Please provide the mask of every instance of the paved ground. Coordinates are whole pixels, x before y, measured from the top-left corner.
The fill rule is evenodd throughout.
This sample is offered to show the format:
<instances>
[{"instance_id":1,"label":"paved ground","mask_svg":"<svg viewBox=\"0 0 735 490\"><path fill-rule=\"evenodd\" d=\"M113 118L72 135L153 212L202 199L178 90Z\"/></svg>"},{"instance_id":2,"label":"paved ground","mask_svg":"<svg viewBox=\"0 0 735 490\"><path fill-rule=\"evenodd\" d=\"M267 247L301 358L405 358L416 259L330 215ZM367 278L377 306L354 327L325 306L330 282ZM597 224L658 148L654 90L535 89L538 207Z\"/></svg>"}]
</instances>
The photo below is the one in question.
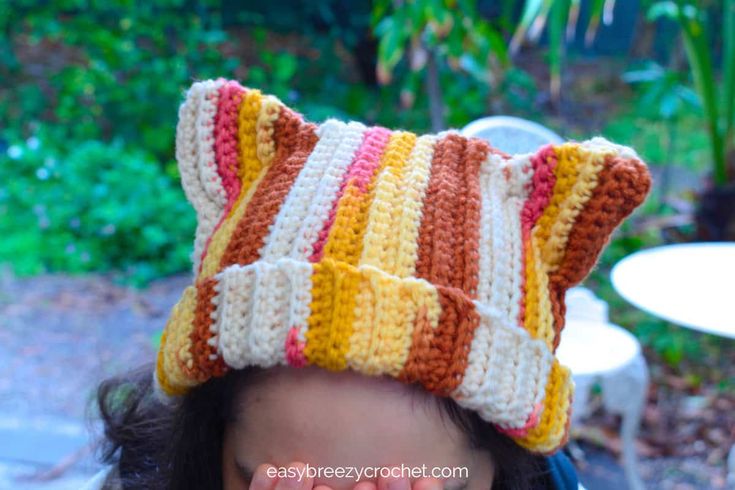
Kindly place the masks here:
<instances>
[{"instance_id":1,"label":"paved ground","mask_svg":"<svg viewBox=\"0 0 735 490\"><path fill-rule=\"evenodd\" d=\"M0 489L57 490L77 489L98 469L92 440L99 431L90 402L97 382L108 376L153 359L153 337L162 329L169 311L188 281L185 275L159 281L143 292L117 286L98 276L74 278L54 275L21 280L0 273ZM679 490L724 488L724 479L717 477L703 461L662 458L642 462L642 473L650 488ZM621 490L625 488L622 470L610 453L586 447L586 463L581 470L581 479L588 489Z\"/></svg>"},{"instance_id":2,"label":"paved ground","mask_svg":"<svg viewBox=\"0 0 735 490\"><path fill-rule=\"evenodd\" d=\"M98 469L91 435L99 432L95 426L92 399L95 386L104 378L152 359L154 355L153 336L163 328L169 310L188 281L186 276L175 277L152 285L146 293L116 286L107 280L92 276L80 278L50 275L19 281L5 274L0 284L0 488L76 489Z\"/></svg>"}]
</instances>

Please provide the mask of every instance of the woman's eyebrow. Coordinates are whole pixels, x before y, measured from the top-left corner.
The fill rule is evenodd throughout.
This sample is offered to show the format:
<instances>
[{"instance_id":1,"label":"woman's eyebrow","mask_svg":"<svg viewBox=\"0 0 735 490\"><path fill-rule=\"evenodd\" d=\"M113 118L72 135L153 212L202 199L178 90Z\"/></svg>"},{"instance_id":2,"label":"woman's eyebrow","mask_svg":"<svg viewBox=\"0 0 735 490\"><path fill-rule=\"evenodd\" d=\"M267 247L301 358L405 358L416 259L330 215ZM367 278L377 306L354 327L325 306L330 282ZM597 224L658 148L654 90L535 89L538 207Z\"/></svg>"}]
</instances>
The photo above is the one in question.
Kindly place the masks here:
<instances>
[{"instance_id":1,"label":"woman's eyebrow","mask_svg":"<svg viewBox=\"0 0 735 490\"><path fill-rule=\"evenodd\" d=\"M236 459L234 461L235 465L238 470L240 474L248 483L252 481L254 475L254 471L248 467L242 464Z\"/></svg>"},{"instance_id":2,"label":"woman's eyebrow","mask_svg":"<svg viewBox=\"0 0 735 490\"><path fill-rule=\"evenodd\" d=\"M245 465L241 463L236 459L234 461L235 465L239 472L242 477L249 483L253 480L254 471ZM453 480L445 483L444 490L466 490L468 486L468 480Z\"/></svg>"},{"instance_id":3,"label":"woman's eyebrow","mask_svg":"<svg viewBox=\"0 0 735 490\"><path fill-rule=\"evenodd\" d=\"M453 480L445 483L444 490L466 490L468 486L468 480Z\"/></svg>"}]
</instances>

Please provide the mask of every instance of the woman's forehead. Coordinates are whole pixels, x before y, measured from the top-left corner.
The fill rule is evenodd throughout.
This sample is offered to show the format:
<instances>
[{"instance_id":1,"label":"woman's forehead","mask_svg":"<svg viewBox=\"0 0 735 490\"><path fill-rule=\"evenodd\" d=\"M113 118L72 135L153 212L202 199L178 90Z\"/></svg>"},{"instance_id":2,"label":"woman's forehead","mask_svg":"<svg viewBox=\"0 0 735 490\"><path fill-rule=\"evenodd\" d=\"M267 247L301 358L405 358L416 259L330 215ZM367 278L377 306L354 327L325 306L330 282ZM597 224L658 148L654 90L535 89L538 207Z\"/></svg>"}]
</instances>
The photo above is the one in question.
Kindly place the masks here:
<instances>
[{"instance_id":1,"label":"woman's forehead","mask_svg":"<svg viewBox=\"0 0 735 490\"><path fill-rule=\"evenodd\" d=\"M250 458L274 458L284 464L294 460L330 465L387 465L399 463L414 464L436 464L460 463L464 455L470 452L467 437L454 424L448 423L427 394L426 401L415 395L414 388L389 378L371 377L348 371L335 373L315 368L276 368L245 390L238 406L239 416L234 428L236 451Z\"/></svg>"}]
</instances>

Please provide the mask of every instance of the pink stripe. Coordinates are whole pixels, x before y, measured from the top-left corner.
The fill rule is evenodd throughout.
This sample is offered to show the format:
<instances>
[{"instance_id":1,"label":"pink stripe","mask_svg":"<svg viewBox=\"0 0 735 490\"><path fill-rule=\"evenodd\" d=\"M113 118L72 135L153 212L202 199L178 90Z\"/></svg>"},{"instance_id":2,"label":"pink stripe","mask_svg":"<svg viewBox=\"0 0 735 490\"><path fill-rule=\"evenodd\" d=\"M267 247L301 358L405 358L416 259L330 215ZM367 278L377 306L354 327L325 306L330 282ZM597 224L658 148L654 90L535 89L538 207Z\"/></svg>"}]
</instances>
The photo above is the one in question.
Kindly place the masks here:
<instances>
[{"instance_id":1,"label":"pink stripe","mask_svg":"<svg viewBox=\"0 0 735 490\"><path fill-rule=\"evenodd\" d=\"M238 143L238 131L239 109L246 90L234 81L228 81L219 90L219 101L215 121L215 152L218 172L222 180L227 196L227 208L230 208L239 195L241 184L237 174L240 163L240 153Z\"/></svg>"},{"instance_id":2,"label":"pink stripe","mask_svg":"<svg viewBox=\"0 0 735 490\"><path fill-rule=\"evenodd\" d=\"M534 174L529 186L532 189L528 199L524 205L521 216L523 236L526 240L531 229L543 212L546 206L549 204L556 180L554 173L553 173L557 163L556 156L552 145L547 145L531 158L531 161Z\"/></svg>"},{"instance_id":3,"label":"pink stripe","mask_svg":"<svg viewBox=\"0 0 735 490\"><path fill-rule=\"evenodd\" d=\"M540 420L540 414L543 408L543 404L537 404L526 422L523 427L517 428L505 428L498 426L496 426L499 431L512 437L525 437L529 432L533 428L537 426Z\"/></svg>"},{"instance_id":4,"label":"pink stripe","mask_svg":"<svg viewBox=\"0 0 735 490\"><path fill-rule=\"evenodd\" d=\"M323 257L323 249L326 244L330 231L335 219L339 203L348 185L356 187L362 192L366 192L367 187L374 176L375 171L379 165L383 151L389 140L391 133L388 129L376 126L371 128L366 132L362 143L353 158L344 176L334 200L328 216L323 225L314 246L314 251L309 260L316 263Z\"/></svg>"},{"instance_id":5,"label":"pink stripe","mask_svg":"<svg viewBox=\"0 0 735 490\"><path fill-rule=\"evenodd\" d=\"M522 266L524 270L521 279L521 295L518 319L520 325L524 326L525 318L526 275L525 271L526 263L526 246L529 242L531 230L550 202L556 180L554 170L557 164L557 159L552 145L547 145L531 158L531 162L534 174L529 185L531 192L521 212L522 236Z\"/></svg>"},{"instance_id":6,"label":"pink stripe","mask_svg":"<svg viewBox=\"0 0 735 490\"><path fill-rule=\"evenodd\" d=\"M215 159L217 166L217 171L223 183L227 197L227 202L218 222L212 232L207 238L200 260L198 273L200 272L212 238L226 218L239 195L241 188L241 183L237 173L240 166L240 154L238 134L239 109L246 90L235 81L227 81L224 85L220 87L218 105L214 120L215 148Z\"/></svg>"},{"instance_id":7,"label":"pink stripe","mask_svg":"<svg viewBox=\"0 0 735 490\"><path fill-rule=\"evenodd\" d=\"M289 365L295 367L303 367L307 365L307 360L304 352L305 344L298 340L298 329L294 326L289 329L286 340L285 345L286 359Z\"/></svg>"}]
</instances>

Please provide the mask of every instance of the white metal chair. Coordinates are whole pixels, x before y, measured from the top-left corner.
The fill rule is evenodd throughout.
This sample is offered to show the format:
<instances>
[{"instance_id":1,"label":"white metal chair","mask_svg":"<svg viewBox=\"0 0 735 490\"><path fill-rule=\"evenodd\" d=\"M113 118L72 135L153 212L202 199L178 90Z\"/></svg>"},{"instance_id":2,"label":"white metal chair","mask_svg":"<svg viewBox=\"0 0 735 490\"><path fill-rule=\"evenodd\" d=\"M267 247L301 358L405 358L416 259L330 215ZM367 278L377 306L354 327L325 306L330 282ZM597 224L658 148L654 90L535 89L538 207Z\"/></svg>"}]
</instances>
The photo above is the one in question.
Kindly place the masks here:
<instances>
[{"instance_id":1,"label":"white metal chair","mask_svg":"<svg viewBox=\"0 0 735 490\"><path fill-rule=\"evenodd\" d=\"M635 442L645 404L649 381L648 368L639 343L635 337L622 327L609 323L607 315L607 305L586 288L573 288L567 292L566 300L567 306L566 323L557 353L560 362L571 369L575 383L575 391L573 404L572 425L577 424L588 412L588 403L590 392L596 384L600 384L603 408L608 412L621 415L621 430L622 462L628 484L632 490L642 490L644 486L638 471L638 463Z\"/></svg>"},{"instance_id":2,"label":"white metal chair","mask_svg":"<svg viewBox=\"0 0 735 490\"><path fill-rule=\"evenodd\" d=\"M551 143L558 144L563 142L562 138L556 133L542 125L525 119L511 116L489 116L472 121L460 131L466 136L470 136L482 138L488 141L495 147L509 154L533 152L541 146Z\"/></svg>"}]
</instances>

